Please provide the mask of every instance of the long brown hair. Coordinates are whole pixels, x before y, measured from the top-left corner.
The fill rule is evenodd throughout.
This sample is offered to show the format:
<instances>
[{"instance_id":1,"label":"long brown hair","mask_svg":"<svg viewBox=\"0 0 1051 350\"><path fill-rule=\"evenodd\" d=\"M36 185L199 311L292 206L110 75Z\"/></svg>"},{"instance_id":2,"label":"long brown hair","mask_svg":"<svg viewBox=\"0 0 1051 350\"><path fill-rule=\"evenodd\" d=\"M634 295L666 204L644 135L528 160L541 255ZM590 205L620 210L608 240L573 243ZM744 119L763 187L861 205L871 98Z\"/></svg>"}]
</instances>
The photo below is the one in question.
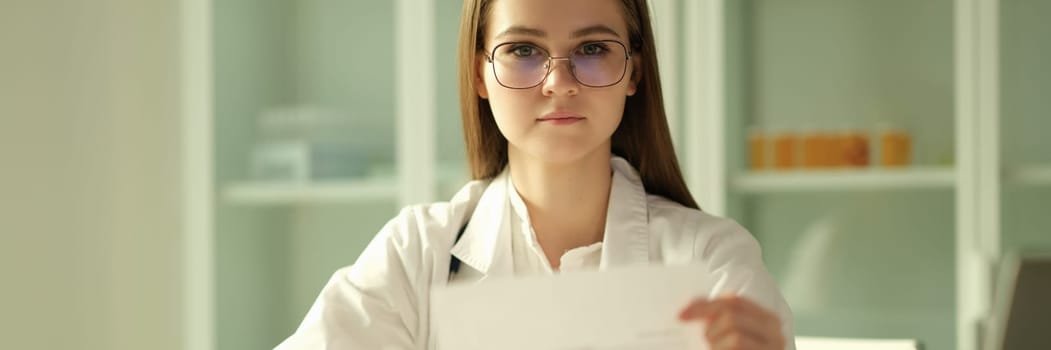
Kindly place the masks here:
<instances>
[{"instance_id":1,"label":"long brown hair","mask_svg":"<svg viewBox=\"0 0 1051 350\"><path fill-rule=\"evenodd\" d=\"M647 193L663 196L691 208L699 208L685 184L672 144L665 114L652 28L646 0L622 0L622 10L628 26L631 51L641 59L640 79L635 95L627 97L621 123L611 137L612 153L624 158L638 170ZM484 30L493 0L464 0L459 37L458 61L460 82L460 97L466 149L473 179L489 179L499 174L508 163L508 142L498 129L488 102L478 96L476 88L477 61L484 50Z\"/></svg>"}]
</instances>

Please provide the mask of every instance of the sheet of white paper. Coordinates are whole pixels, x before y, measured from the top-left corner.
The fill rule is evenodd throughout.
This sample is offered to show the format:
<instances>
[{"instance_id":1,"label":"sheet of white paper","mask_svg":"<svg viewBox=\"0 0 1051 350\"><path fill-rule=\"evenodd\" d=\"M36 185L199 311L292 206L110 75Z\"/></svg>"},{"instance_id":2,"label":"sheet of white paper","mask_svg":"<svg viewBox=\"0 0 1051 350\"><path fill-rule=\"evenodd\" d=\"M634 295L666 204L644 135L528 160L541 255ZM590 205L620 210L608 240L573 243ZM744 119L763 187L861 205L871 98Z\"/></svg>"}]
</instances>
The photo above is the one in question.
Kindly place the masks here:
<instances>
[{"instance_id":1,"label":"sheet of white paper","mask_svg":"<svg viewBox=\"0 0 1051 350\"><path fill-rule=\"evenodd\" d=\"M694 323L683 324L676 316L695 297L706 297L714 282L705 280L706 273L698 266L640 266L596 272L578 272L547 276L485 281L474 285L456 285L435 289L432 295L432 330L437 332L438 350L633 350L637 349L666 350L692 350L707 349L701 325Z\"/></svg>"}]
</instances>

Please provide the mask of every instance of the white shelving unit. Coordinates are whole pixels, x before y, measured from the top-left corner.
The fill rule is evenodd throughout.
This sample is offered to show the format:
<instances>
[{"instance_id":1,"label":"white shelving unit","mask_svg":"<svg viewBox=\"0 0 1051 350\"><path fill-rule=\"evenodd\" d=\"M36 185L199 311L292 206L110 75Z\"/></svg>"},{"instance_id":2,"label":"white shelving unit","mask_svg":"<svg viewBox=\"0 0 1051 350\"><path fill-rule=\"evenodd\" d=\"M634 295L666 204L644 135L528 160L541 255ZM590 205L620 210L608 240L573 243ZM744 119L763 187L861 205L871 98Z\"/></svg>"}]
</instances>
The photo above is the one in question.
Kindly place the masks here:
<instances>
[{"instance_id":1,"label":"white shelving unit","mask_svg":"<svg viewBox=\"0 0 1051 350\"><path fill-rule=\"evenodd\" d=\"M798 11L776 15L764 11L785 10L777 2L701 0L684 2L684 41L689 43L684 64L684 115L689 115L686 161L687 182L708 211L722 216L772 208L808 216L805 206L821 202L813 197L779 197L779 193L841 193L894 191L894 196L877 196L880 200L901 203L920 198L932 205L952 205L952 212L924 222L932 236L922 239L954 242L939 248L955 252L950 256L938 256L937 261L954 266L941 272L954 274L954 305L934 312L949 323L922 330L927 338L936 332L940 345L955 341L955 349L976 350L980 321L989 306L990 278L988 265L996 259L999 245L999 168L997 77L997 0L955 0L939 2L858 2L842 3L830 1L825 13L811 15L816 21L802 21ZM819 171L749 172L734 162L746 156L741 138L748 123L776 120L783 124L825 114L857 117L822 105L788 104L784 101L814 101L816 95L830 97L858 97L855 114L885 107L899 114L901 106L923 106L929 110L913 110L916 116L937 110L933 118L907 119L919 123L936 120L954 137L942 143L954 160L952 167L940 167L930 155L916 168ZM913 62L868 60L893 45L917 45L918 42L880 36L886 31L848 33L859 28L829 19L873 20L867 25L883 25L880 16L896 11L938 11L935 18L893 16L919 35L928 35L939 44ZM902 96L881 100L870 96L891 96L892 83L877 90L858 89L848 92L834 87L869 87L897 79L908 82L915 77L899 73L911 69L928 72L935 61L952 66L950 84L937 86L936 100L915 101ZM1049 167L1025 167L1006 174L1004 180L1033 185L1051 182ZM828 58L828 76L803 77L795 73L815 68L806 64ZM789 240L787 228L779 227L760 234L783 245ZM777 222L812 223L816 218L784 215ZM836 49L847 35L856 35L864 41L848 41L858 45ZM903 211L896 211L895 216L871 219L881 223L897 222ZM770 209L754 220L768 220L776 214ZM880 323L897 318L895 314L879 316ZM836 318L828 312L815 315L821 320ZM920 139L928 141L946 134L928 134ZM787 61L803 66L796 70L786 69ZM752 17L734 23L737 13ZM916 125L928 132L937 124ZM828 28L845 29L827 37ZM865 83L829 85L829 81ZM785 32L785 25L796 26L796 32ZM807 85L823 79L825 85ZM864 231L850 225L849 232ZM793 207L791 201L799 199L800 205ZM853 218L872 216L858 213ZM829 43L815 44L807 39ZM793 45L795 52L784 49Z\"/></svg>"},{"instance_id":2,"label":"white shelving unit","mask_svg":"<svg viewBox=\"0 0 1051 350\"><path fill-rule=\"evenodd\" d=\"M184 60L181 84L185 97L186 162L206 171L187 174L187 210L193 233L184 242L184 339L187 350L269 348L300 319L307 306L299 305L312 299L336 262L352 261L355 247L363 246L382 224L381 216L393 216L401 205L439 200L436 189L464 183L463 171L446 172L438 165L436 92L438 83L436 28L443 18L436 13L452 5L432 0L400 0L393 2L280 1L253 5L207 0L189 0L182 4ZM376 161L394 163L393 173L361 178L313 182L269 182L252 180L233 164L245 164L251 141L251 117L263 109L288 104L326 104L347 110L364 111L355 118L375 132L391 131L392 140ZM344 38L339 37L364 22L391 25L391 39L375 39L370 33ZM355 49L377 50L375 57L392 54L393 61L374 68L375 58L343 63ZM345 213L319 204L367 203L360 213ZM230 64L244 59L240 57L268 57L245 65ZM347 87L380 84L375 93ZM349 83L347 76L373 78ZM393 110L377 107L392 99ZM355 215L368 220L341 219ZM353 102L343 94L358 94ZM354 25L354 18L370 17ZM361 103L351 108L340 103ZM389 68L393 76L383 76ZM234 49L227 42L238 42Z\"/></svg>"},{"instance_id":3,"label":"white shelving unit","mask_svg":"<svg viewBox=\"0 0 1051 350\"><path fill-rule=\"evenodd\" d=\"M890 169L859 169L780 171L750 172L733 177L731 181L732 188L741 193L756 194L782 192L836 191L862 191L923 189L950 190L955 186L955 170L951 168L926 167L928 168Z\"/></svg>"}]
</instances>

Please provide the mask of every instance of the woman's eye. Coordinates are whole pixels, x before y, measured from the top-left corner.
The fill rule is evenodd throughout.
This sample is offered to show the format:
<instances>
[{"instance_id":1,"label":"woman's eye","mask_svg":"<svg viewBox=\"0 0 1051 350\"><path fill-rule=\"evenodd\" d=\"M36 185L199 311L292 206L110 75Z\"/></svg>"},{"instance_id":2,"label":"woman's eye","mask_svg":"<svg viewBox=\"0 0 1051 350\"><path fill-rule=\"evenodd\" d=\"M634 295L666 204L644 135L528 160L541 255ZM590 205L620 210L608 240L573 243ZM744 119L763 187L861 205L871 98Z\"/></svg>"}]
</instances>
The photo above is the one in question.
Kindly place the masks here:
<instances>
[{"instance_id":1,"label":"woman's eye","mask_svg":"<svg viewBox=\"0 0 1051 350\"><path fill-rule=\"evenodd\" d=\"M580 47L579 52L584 55L590 56L591 55L597 55L605 53L608 49L603 44L595 43L587 44Z\"/></svg>"},{"instance_id":2,"label":"woman's eye","mask_svg":"<svg viewBox=\"0 0 1051 350\"><path fill-rule=\"evenodd\" d=\"M531 46L527 46L523 45L524 46L520 46L512 47L511 50L512 54L519 57L528 57L537 54L537 49Z\"/></svg>"}]
</instances>

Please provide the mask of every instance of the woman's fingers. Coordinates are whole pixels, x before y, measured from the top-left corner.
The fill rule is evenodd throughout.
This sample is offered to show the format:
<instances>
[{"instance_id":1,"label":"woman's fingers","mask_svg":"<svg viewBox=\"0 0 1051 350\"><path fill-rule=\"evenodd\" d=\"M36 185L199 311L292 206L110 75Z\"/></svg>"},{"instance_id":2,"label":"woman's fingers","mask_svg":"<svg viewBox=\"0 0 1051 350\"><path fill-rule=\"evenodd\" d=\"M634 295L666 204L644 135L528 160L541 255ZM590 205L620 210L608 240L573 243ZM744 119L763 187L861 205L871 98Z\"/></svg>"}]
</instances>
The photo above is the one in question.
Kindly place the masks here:
<instances>
[{"instance_id":1,"label":"woman's fingers","mask_svg":"<svg viewBox=\"0 0 1051 350\"><path fill-rule=\"evenodd\" d=\"M784 337L782 333L780 320L776 315L747 299L736 296L728 296L710 300L698 299L691 303L680 315L681 320L702 320L707 324L705 337L717 349L724 348L717 344L731 344L729 348L742 349L782 349L784 345Z\"/></svg>"},{"instance_id":2,"label":"woman's fingers","mask_svg":"<svg viewBox=\"0 0 1051 350\"><path fill-rule=\"evenodd\" d=\"M681 312L679 316L681 320L686 320L703 319L715 313L728 310L754 316L772 322L781 323L776 315L747 299L736 295L731 295L708 300L706 299L696 299Z\"/></svg>"},{"instance_id":3,"label":"woman's fingers","mask_svg":"<svg viewBox=\"0 0 1051 350\"><path fill-rule=\"evenodd\" d=\"M765 342L769 332L770 324L755 315L738 312L734 312L727 308L713 314L708 320L705 330L705 337L711 341L725 337L740 335L747 337L760 339Z\"/></svg>"},{"instance_id":4,"label":"woman's fingers","mask_svg":"<svg viewBox=\"0 0 1051 350\"><path fill-rule=\"evenodd\" d=\"M721 312L717 312L707 325L705 337L712 344L726 343L729 338L729 344L741 344L740 339L745 339L749 347L742 347L734 349L784 349L784 337L779 322L770 322L769 318L752 313L742 312L735 312L728 308Z\"/></svg>"},{"instance_id":5,"label":"woman's fingers","mask_svg":"<svg viewBox=\"0 0 1051 350\"><path fill-rule=\"evenodd\" d=\"M727 336L715 339L709 339L711 350L717 350L756 349L765 349L770 348L766 345L759 342L754 338L744 336L740 334L731 334Z\"/></svg>"}]
</instances>

